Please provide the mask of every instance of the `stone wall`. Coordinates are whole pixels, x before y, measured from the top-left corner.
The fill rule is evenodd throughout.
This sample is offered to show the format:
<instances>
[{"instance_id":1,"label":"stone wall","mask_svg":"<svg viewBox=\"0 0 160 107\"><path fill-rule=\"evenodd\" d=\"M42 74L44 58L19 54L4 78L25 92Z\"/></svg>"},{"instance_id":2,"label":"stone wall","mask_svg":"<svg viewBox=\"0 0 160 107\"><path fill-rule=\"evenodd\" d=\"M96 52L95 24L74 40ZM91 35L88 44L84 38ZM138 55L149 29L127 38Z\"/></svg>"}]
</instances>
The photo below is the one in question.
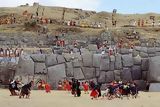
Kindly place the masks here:
<instances>
[{"instance_id":1,"label":"stone wall","mask_svg":"<svg viewBox=\"0 0 160 107\"><path fill-rule=\"evenodd\" d=\"M132 50L126 49L122 49L118 50L119 53L109 56L107 53L104 55L87 51L82 53L82 55L81 56L78 52L73 54L63 53L62 55L54 54L47 55L42 54L26 55L20 57L15 76L20 76L24 82L29 82L30 78L34 78L38 79L43 78L50 83L53 87L54 88L56 88L58 81L65 78L73 78L73 77L80 80L94 80L103 84L104 83L110 82L114 80L120 80L127 81L136 80L137 84L141 84L145 87L145 80L147 80L151 82L159 81L159 79L157 75L159 75L158 70L157 71L158 66L155 60L158 61L160 58L160 48L152 47L153 48L140 47L136 47ZM140 87L143 88L144 90L144 87Z\"/></svg>"}]
</instances>

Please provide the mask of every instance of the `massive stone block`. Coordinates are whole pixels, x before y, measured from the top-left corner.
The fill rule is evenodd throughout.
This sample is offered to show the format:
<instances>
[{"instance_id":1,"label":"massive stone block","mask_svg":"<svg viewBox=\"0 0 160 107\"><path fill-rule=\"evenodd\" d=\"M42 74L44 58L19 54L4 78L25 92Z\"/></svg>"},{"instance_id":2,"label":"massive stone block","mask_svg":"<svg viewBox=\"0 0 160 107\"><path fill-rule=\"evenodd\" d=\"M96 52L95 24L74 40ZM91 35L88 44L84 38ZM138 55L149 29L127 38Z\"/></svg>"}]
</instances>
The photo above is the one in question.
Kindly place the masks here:
<instances>
[{"instance_id":1,"label":"massive stone block","mask_svg":"<svg viewBox=\"0 0 160 107\"><path fill-rule=\"evenodd\" d=\"M96 77L99 77L100 75L100 68L96 68Z\"/></svg>"},{"instance_id":2,"label":"massive stone block","mask_svg":"<svg viewBox=\"0 0 160 107\"><path fill-rule=\"evenodd\" d=\"M99 68L100 66L101 56L103 55L99 54L93 54L93 67Z\"/></svg>"},{"instance_id":3,"label":"massive stone block","mask_svg":"<svg viewBox=\"0 0 160 107\"><path fill-rule=\"evenodd\" d=\"M142 58L141 70L142 69L144 71L148 71L149 67L149 59L147 58Z\"/></svg>"},{"instance_id":4,"label":"massive stone block","mask_svg":"<svg viewBox=\"0 0 160 107\"><path fill-rule=\"evenodd\" d=\"M88 67L92 67L93 63L92 65L93 59L93 54L91 53L84 53L82 56L83 62L83 66Z\"/></svg>"},{"instance_id":5,"label":"massive stone block","mask_svg":"<svg viewBox=\"0 0 160 107\"><path fill-rule=\"evenodd\" d=\"M114 72L112 71L108 71L107 73L106 71L106 75L105 79L106 77L106 82L109 83L113 81L114 79Z\"/></svg>"},{"instance_id":6,"label":"massive stone block","mask_svg":"<svg viewBox=\"0 0 160 107\"><path fill-rule=\"evenodd\" d=\"M148 78L150 82L160 82L160 68L159 70L160 66L160 56L155 56L157 57L151 57L149 61L149 73Z\"/></svg>"},{"instance_id":7,"label":"massive stone block","mask_svg":"<svg viewBox=\"0 0 160 107\"><path fill-rule=\"evenodd\" d=\"M134 64L137 65L141 65L141 61L142 59L139 55L135 57L133 57Z\"/></svg>"},{"instance_id":8,"label":"massive stone block","mask_svg":"<svg viewBox=\"0 0 160 107\"><path fill-rule=\"evenodd\" d=\"M150 83L149 92L160 92L160 83Z\"/></svg>"},{"instance_id":9,"label":"massive stone block","mask_svg":"<svg viewBox=\"0 0 160 107\"><path fill-rule=\"evenodd\" d=\"M144 80L148 80L147 77L148 71L142 71L142 79Z\"/></svg>"},{"instance_id":10,"label":"massive stone block","mask_svg":"<svg viewBox=\"0 0 160 107\"><path fill-rule=\"evenodd\" d=\"M85 79L84 75L81 68L74 68L74 74L73 72L74 76L75 79L80 79L81 80Z\"/></svg>"},{"instance_id":11,"label":"massive stone block","mask_svg":"<svg viewBox=\"0 0 160 107\"><path fill-rule=\"evenodd\" d=\"M34 63L32 59L31 60L30 56L24 56L22 55L19 59L19 61L16 69L15 76L18 75L34 75Z\"/></svg>"},{"instance_id":12,"label":"massive stone block","mask_svg":"<svg viewBox=\"0 0 160 107\"><path fill-rule=\"evenodd\" d=\"M98 82L101 83L105 83L106 81L106 72L102 71L101 70L100 75L98 79Z\"/></svg>"},{"instance_id":13,"label":"massive stone block","mask_svg":"<svg viewBox=\"0 0 160 107\"><path fill-rule=\"evenodd\" d=\"M153 46L152 48L148 48L147 50L148 54L155 54L156 50Z\"/></svg>"},{"instance_id":14,"label":"massive stone block","mask_svg":"<svg viewBox=\"0 0 160 107\"><path fill-rule=\"evenodd\" d=\"M75 67L81 67L82 66L82 62L77 59L74 59L73 62L73 67L77 68Z\"/></svg>"},{"instance_id":15,"label":"massive stone block","mask_svg":"<svg viewBox=\"0 0 160 107\"><path fill-rule=\"evenodd\" d=\"M57 58L57 55L55 54L49 54L51 55L46 55L46 58L45 63L47 67L53 66L57 64L58 64L56 56Z\"/></svg>"},{"instance_id":16,"label":"massive stone block","mask_svg":"<svg viewBox=\"0 0 160 107\"><path fill-rule=\"evenodd\" d=\"M90 44L89 46L88 44L88 49L91 51L97 51L97 45L94 45Z\"/></svg>"},{"instance_id":17,"label":"massive stone block","mask_svg":"<svg viewBox=\"0 0 160 107\"><path fill-rule=\"evenodd\" d=\"M142 79L142 75L141 68L140 66L133 66L131 70L132 76L133 81L134 80L138 80Z\"/></svg>"},{"instance_id":18,"label":"massive stone block","mask_svg":"<svg viewBox=\"0 0 160 107\"><path fill-rule=\"evenodd\" d=\"M143 58L147 58L148 56L148 54L144 52L140 52L140 56Z\"/></svg>"},{"instance_id":19,"label":"massive stone block","mask_svg":"<svg viewBox=\"0 0 160 107\"><path fill-rule=\"evenodd\" d=\"M115 58L115 69L120 70L118 69L122 69L122 59L120 54L117 54Z\"/></svg>"},{"instance_id":20,"label":"massive stone block","mask_svg":"<svg viewBox=\"0 0 160 107\"><path fill-rule=\"evenodd\" d=\"M110 62L110 65L109 70L112 71L115 69L115 62Z\"/></svg>"},{"instance_id":21,"label":"massive stone block","mask_svg":"<svg viewBox=\"0 0 160 107\"><path fill-rule=\"evenodd\" d=\"M39 63L45 62L45 55L43 54L34 54L32 55L31 56L32 60L35 62L41 62Z\"/></svg>"},{"instance_id":22,"label":"massive stone block","mask_svg":"<svg viewBox=\"0 0 160 107\"><path fill-rule=\"evenodd\" d=\"M140 52L135 50L134 49L132 55L133 53L133 57L137 57L135 56L139 55Z\"/></svg>"},{"instance_id":23,"label":"massive stone block","mask_svg":"<svg viewBox=\"0 0 160 107\"><path fill-rule=\"evenodd\" d=\"M65 62L64 56L62 55L57 55L57 60L58 64L61 64Z\"/></svg>"},{"instance_id":24,"label":"massive stone block","mask_svg":"<svg viewBox=\"0 0 160 107\"><path fill-rule=\"evenodd\" d=\"M104 54L101 58L100 65L100 70L105 71L109 70L110 60L109 61L109 56L104 56Z\"/></svg>"},{"instance_id":25,"label":"massive stone block","mask_svg":"<svg viewBox=\"0 0 160 107\"><path fill-rule=\"evenodd\" d=\"M131 67L133 64L133 58L131 54L127 55L122 55L123 66L126 67Z\"/></svg>"},{"instance_id":26,"label":"massive stone block","mask_svg":"<svg viewBox=\"0 0 160 107\"><path fill-rule=\"evenodd\" d=\"M121 54L129 54L129 49L123 48L121 48L120 51Z\"/></svg>"},{"instance_id":27,"label":"massive stone block","mask_svg":"<svg viewBox=\"0 0 160 107\"><path fill-rule=\"evenodd\" d=\"M65 64L58 64L60 65L56 65L48 68L48 79L49 83L53 86L54 89L57 89L58 83L58 81L64 79L66 76L65 68Z\"/></svg>"},{"instance_id":28,"label":"massive stone block","mask_svg":"<svg viewBox=\"0 0 160 107\"><path fill-rule=\"evenodd\" d=\"M141 47L140 50L142 52L147 53L148 51L147 47Z\"/></svg>"},{"instance_id":29,"label":"massive stone block","mask_svg":"<svg viewBox=\"0 0 160 107\"><path fill-rule=\"evenodd\" d=\"M86 79L91 79L96 77L96 75L95 68L83 67L82 70L84 75Z\"/></svg>"},{"instance_id":30,"label":"massive stone block","mask_svg":"<svg viewBox=\"0 0 160 107\"><path fill-rule=\"evenodd\" d=\"M74 57L74 55L68 53L64 53L63 55L65 59L66 63L67 62L71 61Z\"/></svg>"},{"instance_id":31,"label":"massive stone block","mask_svg":"<svg viewBox=\"0 0 160 107\"><path fill-rule=\"evenodd\" d=\"M35 68L35 72L36 74L43 73L47 73L47 69L45 63L34 63L35 65L34 64Z\"/></svg>"},{"instance_id":32,"label":"massive stone block","mask_svg":"<svg viewBox=\"0 0 160 107\"><path fill-rule=\"evenodd\" d=\"M67 77L73 77L74 73L73 75L73 66L72 62L67 62L66 65L66 73Z\"/></svg>"},{"instance_id":33,"label":"massive stone block","mask_svg":"<svg viewBox=\"0 0 160 107\"><path fill-rule=\"evenodd\" d=\"M133 81L137 84L137 87L139 91L143 91L146 90L146 82L143 80L137 80Z\"/></svg>"},{"instance_id":34,"label":"massive stone block","mask_svg":"<svg viewBox=\"0 0 160 107\"><path fill-rule=\"evenodd\" d=\"M127 81L128 81L132 80L131 69L129 68L123 68L122 73L121 71L121 76L122 80Z\"/></svg>"},{"instance_id":35,"label":"massive stone block","mask_svg":"<svg viewBox=\"0 0 160 107\"><path fill-rule=\"evenodd\" d=\"M121 72L123 71L119 70L114 70L114 77L116 81L122 80L121 79Z\"/></svg>"}]
</instances>

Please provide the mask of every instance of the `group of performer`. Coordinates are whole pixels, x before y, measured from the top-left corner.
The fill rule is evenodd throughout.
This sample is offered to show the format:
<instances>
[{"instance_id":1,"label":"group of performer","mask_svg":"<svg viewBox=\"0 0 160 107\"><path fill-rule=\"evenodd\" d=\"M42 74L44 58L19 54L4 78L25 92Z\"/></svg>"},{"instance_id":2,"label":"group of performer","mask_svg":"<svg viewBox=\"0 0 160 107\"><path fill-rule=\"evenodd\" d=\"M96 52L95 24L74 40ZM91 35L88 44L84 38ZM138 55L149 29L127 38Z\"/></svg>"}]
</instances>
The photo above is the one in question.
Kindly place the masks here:
<instances>
[{"instance_id":1,"label":"group of performer","mask_svg":"<svg viewBox=\"0 0 160 107\"><path fill-rule=\"evenodd\" d=\"M106 89L102 94L101 89L101 83L97 83L94 81L85 81L81 82L78 80L74 78L73 77L70 81L66 79L64 79L64 81L59 80L57 89L60 90L68 91L70 93L75 97L79 97L81 96L81 92L83 89L84 93L85 94L89 94L90 91L90 95L91 99L101 99L107 98L105 99L111 100L117 98L123 99L124 95L125 96L129 99L130 96L132 96L132 98L137 98L138 94L138 88L137 84L133 81L129 82L115 81L108 83L107 82L105 89ZM26 97L30 95L30 92L33 85L33 81L27 84L22 84L20 81L16 80L12 80L9 85L9 89L11 93L11 96L18 95L21 97L22 96L26 95ZM50 93L51 91L51 85L43 80L40 79L36 84L37 84L38 91L39 90L45 90L46 93ZM18 85L21 85L21 87L18 87Z\"/></svg>"},{"instance_id":2,"label":"group of performer","mask_svg":"<svg viewBox=\"0 0 160 107\"><path fill-rule=\"evenodd\" d=\"M102 95L101 88L101 84L99 83L93 82L95 81L90 81L80 82L77 80L73 78L72 81L65 80L62 82L63 81L59 81L58 86L58 90L65 90L71 92L72 95L76 97L80 97L81 95L81 90L83 90L85 94L89 94L90 91L90 95L91 99L105 98L109 100L111 100L115 98L120 98L122 99L125 95L128 99L131 95L132 97L133 98L137 98L138 94L138 88L137 84L133 81L129 82L115 81L108 83L107 83L105 88L107 89L105 91Z\"/></svg>"}]
</instances>

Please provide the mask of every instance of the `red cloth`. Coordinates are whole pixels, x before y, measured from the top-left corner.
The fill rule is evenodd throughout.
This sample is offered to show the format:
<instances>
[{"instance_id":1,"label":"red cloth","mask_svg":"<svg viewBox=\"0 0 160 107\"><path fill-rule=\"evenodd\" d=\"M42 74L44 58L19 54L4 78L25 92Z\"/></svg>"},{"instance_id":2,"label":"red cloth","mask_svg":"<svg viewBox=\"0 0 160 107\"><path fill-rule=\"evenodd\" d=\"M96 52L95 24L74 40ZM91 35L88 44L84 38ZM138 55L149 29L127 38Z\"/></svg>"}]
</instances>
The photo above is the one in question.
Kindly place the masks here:
<instances>
[{"instance_id":1,"label":"red cloth","mask_svg":"<svg viewBox=\"0 0 160 107\"><path fill-rule=\"evenodd\" d=\"M89 89L89 88L88 84L83 84L83 87L84 91L88 91Z\"/></svg>"},{"instance_id":2,"label":"red cloth","mask_svg":"<svg viewBox=\"0 0 160 107\"><path fill-rule=\"evenodd\" d=\"M92 90L90 96L96 98L98 95L98 91L96 90Z\"/></svg>"},{"instance_id":3,"label":"red cloth","mask_svg":"<svg viewBox=\"0 0 160 107\"><path fill-rule=\"evenodd\" d=\"M67 90L70 91L71 91L71 85L69 84L67 84Z\"/></svg>"},{"instance_id":4,"label":"red cloth","mask_svg":"<svg viewBox=\"0 0 160 107\"><path fill-rule=\"evenodd\" d=\"M45 84L45 90L48 94L51 90L51 86L49 84Z\"/></svg>"}]
</instances>

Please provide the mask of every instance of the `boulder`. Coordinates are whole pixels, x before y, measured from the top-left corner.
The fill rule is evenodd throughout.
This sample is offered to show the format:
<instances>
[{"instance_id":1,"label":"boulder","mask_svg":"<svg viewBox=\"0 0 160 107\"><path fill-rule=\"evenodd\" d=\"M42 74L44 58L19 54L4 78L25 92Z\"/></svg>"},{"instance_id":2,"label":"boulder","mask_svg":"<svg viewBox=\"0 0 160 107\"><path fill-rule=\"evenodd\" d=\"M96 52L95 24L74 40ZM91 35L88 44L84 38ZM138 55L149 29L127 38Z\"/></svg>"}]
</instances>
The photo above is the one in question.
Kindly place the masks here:
<instances>
[{"instance_id":1,"label":"boulder","mask_svg":"<svg viewBox=\"0 0 160 107\"><path fill-rule=\"evenodd\" d=\"M96 75L95 68L83 67L82 70L85 77L85 79L91 79L96 77Z\"/></svg>"},{"instance_id":2,"label":"boulder","mask_svg":"<svg viewBox=\"0 0 160 107\"><path fill-rule=\"evenodd\" d=\"M116 70L122 69L122 61L120 53L119 55L118 53L115 57L115 69L118 69Z\"/></svg>"},{"instance_id":3,"label":"boulder","mask_svg":"<svg viewBox=\"0 0 160 107\"><path fill-rule=\"evenodd\" d=\"M31 59L29 55L29 57L25 56L22 55L19 59L19 61L16 69L15 76L18 75L34 75L34 63L32 59Z\"/></svg>"},{"instance_id":4,"label":"boulder","mask_svg":"<svg viewBox=\"0 0 160 107\"><path fill-rule=\"evenodd\" d=\"M140 51L145 53L149 52L148 51L147 47L141 47L141 50Z\"/></svg>"},{"instance_id":5,"label":"boulder","mask_svg":"<svg viewBox=\"0 0 160 107\"><path fill-rule=\"evenodd\" d=\"M57 64L58 64L56 56L57 58L57 55L55 54L49 54L51 55L46 55L46 58L45 63L47 67L53 66Z\"/></svg>"},{"instance_id":6,"label":"boulder","mask_svg":"<svg viewBox=\"0 0 160 107\"><path fill-rule=\"evenodd\" d=\"M156 54L156 56L160 56L160 52L156 52L155 56Z\"/></svg>"},{"instance_id":7,"label":"boulder","mask_svg":"<svg viewBox=\"0 0 160 107\"><path fill-rule=\"evenodd\" d=\"M73 72L73 66L72 62L67 62L66 65L66 73L67 77L73 77L74 73L73 75L74 70Z\"/></svg>"},{"instance_id":8,"label":"boulder","mask_svg":"<svg viewBox=\"0 0 160 107\"><path fill-rule=\"evenodd\" d=\"M74 59L79 59L77 60L82 61L82 57L81 57L80 53L73 53Z\"/></svg>"},{"instance_id":9,"label":"boulder","mask_svg":"<svg viewBox=\"0 0 160 107\"><path fill-rule=\"evenodd\" d=\"M133 64L133 58L131 54L127 55L122 55L123 66L126 67L131 67Z\"/></svg>"},{"instance_id":10,"label":"boulder","mask_svg":"<svg viewBox=\"0 0 160 107\"><path fill-rule=\"evenodd\" d=\"M110 65L109 70L112 71L115 69L115 62L110 62Z\"/></svg>"},{"instance_id":11,"label":"boulder","mask_svg":"<svg viewBox=\"0 0 160 107\"><path fill-rule=\"evenodd\" d=\"M99 68L100 66L101 56L103 55L99 54L93 54L93 67Z\"/></svg>"},{"instance_id":12,"label":"boulder","mask_svg":"<svg viewBox=\"0 0 160 107\"><path fill-rule=\"evenodd\" d=\"M106 82L105 78L106 80L106 72L102 71L101 70L100 75L98 79L98 82L101 83L105 83Z\"/></svg>"},{"instance_id":13,"label":"boulder","mask_svg":"<svg viewBox=\"0 0 160 107\"><path fill-rule=\"evenodd\" d=\"M116 58L115 60L115 56L111 55L110 57L110 61L113 62L115 62Z\"/></svg>"},{"instance_id":14,"label":"boulder","mask_svg":"<svg viewBox=\"0 0 160 107\"><path fill-rule=\"evenodd\" d=\"M129 54L129 49L123 48L121 48L120 51L121 54Z\"/></svg>"},{"instance_id":15,"label":"boulder","mask_svg":"<svg viewBox=\"0 0 160 107\"><path fill-rule=\"evenodd\" d=\"M121 79L121 70L114 70L114 77L116 81L120 81Z\"/></svg>"},{"instance_id":16,"label":"boulder","mask_svg":"<svg viewBox=\"0 0 160 107\"><path fill-rule=\"evenodd\" d=\"M134 66L131 68L132 78L134 80L138 80L142 79L142 75L141 68L140 66Z\"/></svg>"},{"instance_id":17,"label":"boulder","mask_svg":"<svg viewBox=\"0 0 160 107\"><path fill-rule=\"evenodd\" d=\"M83 66L88 67L92 67L93 63L92 65L93 59L93 54L91 53L85 53L82 55L83 65Z\"/></svg>"},{"instance_id":18,"label":"boulder","mask_svg":"<svg viewBox=\"0 0 160 107\"><path fill-rule=\"evenodd\" d=\"M73 67L77 68L75 67L81 67L82 66L82 62L77 59L74 59L73 62Z\"/></svg>"},{"instance_id":19,"label":"boulder","mask_svg":"<svg viewBox=\"0 0 160 107\"><path fill-rule=\"evenodd\" d=\"M148 54L149 57L153 57L157 55L154 53L152 54Z\"/></svg>"},{"instance_id":20,"label":"boulder","mask_svg":"<svg viewBox=\"0 0 160 107\"><path fill-rule=\"evenodd\" d=\"M133 53L133 57L137 57L135 56L139 55L140 52L135 50L134 49L132 55Z\"/></svg>"},{"instance_id":21,"label":"boulder","mask_svg":"<svg viewBox=\"0 0 160 107\"><path fill-rule=\"evenodd\" d=\"M155 48L156 52L160 52L160 47L157 47Z\"/></svg>"},{"instance_id":22,"label":"boulder","mask_svg":"<svg viewBox=\"0 0 160 107\"><path fill-rule=\"evenodd\" d=\"M60 65L51 66L53 67L48 67L48 81L51 85L51 87L52 85L54 89L57 89L58 85L58 81L63 79L66 78L65 65L66 64L58 64Z\"/></svg>"},{"instance_id":23,"label":"boulder","mask_svg":"<svg viewBox=\"0 0 160 107\"><path fill-rule=\"evenodd\" d=\"M160 56L155 56L157 57L151 57L149 61L149 67L148 80L151 82L160 82L160 74L159 70L160 64Z\"/></svg>"},{"instance_id":24,"label":"boulder","mask_svg":"<svg viewBox=\"0 0 160 107\"><path fill-rule=\"evenodd\" d=\"M67 53L63 53L63 55L65 59L66 62L68 62L72 60L73 58L74 60L74 56L71 54Z\"/></svg>"},{"instance_id":25,"label":"boulder","mask_svg":"<svg viewBox=\"0 0 160 107\"><path fill-rule=\"evenodd\" d=\"M110 61L109 56L107 56L103 55L101 58L100 65L100 69L101 71L105 71L109 70Z\"/></svg>"},{"instance_id":26,"label":"boulder","mask_svg":"<svg viewBox=\"0 0 160 107\"><path fill-rule=\"evenodd\" d=\"M139 46L136 46L135 45L134 50L138 51L141 51L141 47Z\"/></svg>"},{"instance_id":27,"label":"boulder","mask_svg":"<svg viewBox=\"0 0 160 107\"><path fill-rule=\"evenodd\" d=\"M99 77L100 75L100 68L96 68L96 77Z\"/></svg>"},{"instance_id":28,"label":"boulder","mask_svg":"<svg viewBox=\"0 0 160 107\"><path fill-rule=\"evenodd\" d=\"M105 79L106 77L106 82L109 83L113 81L114 79L114 72L112 71L108 71L107 73L106 71L106 75Z\"/></svg>"},{"instance_id":29,"label":"boulder","mask_svg":"<svg viewBox=\"0 0 160 107\"><path fill-rule=\"evenodd\" d=\"M142 71L148 71L149 67L149 59L147 58L142 58L142 59L141 63L142 61L141 67Z\"/></svg>"},{"instance_id":30,"label":"boulder","mask_svg":"<svg viewBox=\"0 0 160 107\"><path fill-rule=\"evenodd\" d=\"M43 54L34 54L32 55L31 56L31 57L34 62L38 62L41 63L45 62L45 55Z\"/></svg>"},{"instance_id":31,"label":"boulder","mask_svg":"<svg viewBox=\"0 0 160 107\"><path fill-rule=\"evenodd\" d=\"M57 60L58 64L61 64L65 62L64 56L62 55L57 55Z\"/></svg>"},{"instance_id":32,"label":"boulder","mask_svg":"<svg viewBox=\"0 0 160 107\"><path fill-rule=\"evenodd\" d=\"M35 73L38 74L46 74L47 73L47 69L45 63L34 63L35 69Z\"/></svg>"},{"instance_id":33,"label":"boulder","mask_svg":"<svg viewBox=\"0 0 160 107\"><path fill-rule=\"evenodd\" d=\"M150 83L149 92L160 92L160 83Z\"/></svg>"},{"instance_id":34,"label":"boulder","mask_svg":"<svg viewBox=\"0 0 160 107\"><path fill-rule=\"evenodd\" d=\"M135 57L133 57L134 65L141 65L141 60L142 58L138 55Z\"/></svg>"},{"instance_id":35,"label":"boulder","mask_svg":"<svg viewBox=\"0 0 160 107\"><path fill-rule=\"evenodd\" d=\"M147 75L148 71L142 71L142 78L143 80L147 80Z\"/></svg>"},{"instance_id":36,"label":"boulder","mask_svg":"<svg viewBox=\"0 0 160 107\"><path fill-rule=\"evenodd\" d=\"M144 52L140 52L140 56L143 58L147 58L148 56L148 54Z\"/></svg>"},{"instance_id":37,"label":"boulder","mask_svg":"<svg viewBox=\"0 0 160 107\"><path fill-rule=\"evenodd\" d=\"M123 81L131 81L132 80L131 69L129 68L123 68L122 72L121 73L121 77Z\"/></svg>"},{"instance_id":38,"label":"boulder","mask_svg":"<svg viewBox=\"0 0 160 107\"><path fill-rule=\"evenodd\" d=\"M97 51L98 50L97 45L89 44L87 48L90 50L88 51Z\"/></svg>"},{"instance_id":39,"label":"boulder","mask_svg":"<svg viewBox=\"0 0 160 107\"><path fill-rule=\"evenodd\" d=\"M156 50L156 48L152 47L153 48L148 48L147 50L148 54L155 54Z\"/></svg>"},{"instance_id":40,"label":"boulder","mask_svg":"<svg viewBox=\"0 0 160 107\"><path fill-rule=\"evenodd\" d=\"M137 84L137 87L139 91L143 91L146 90L146 85L147 85L145 81L143 80L137 80L133 81Z\"/></svg>"},{"instance_id":41,"label":"boulder","mask_svg":"<svg viewBox=\"0 0 160 107\"><path fill-rule=\"evenodd\" d=\"M73 72L74 76L75 79L80 79L81 80L85 79L84 75L81 68L74 68L74 74Z\"/></svg>"}]
</instances>

